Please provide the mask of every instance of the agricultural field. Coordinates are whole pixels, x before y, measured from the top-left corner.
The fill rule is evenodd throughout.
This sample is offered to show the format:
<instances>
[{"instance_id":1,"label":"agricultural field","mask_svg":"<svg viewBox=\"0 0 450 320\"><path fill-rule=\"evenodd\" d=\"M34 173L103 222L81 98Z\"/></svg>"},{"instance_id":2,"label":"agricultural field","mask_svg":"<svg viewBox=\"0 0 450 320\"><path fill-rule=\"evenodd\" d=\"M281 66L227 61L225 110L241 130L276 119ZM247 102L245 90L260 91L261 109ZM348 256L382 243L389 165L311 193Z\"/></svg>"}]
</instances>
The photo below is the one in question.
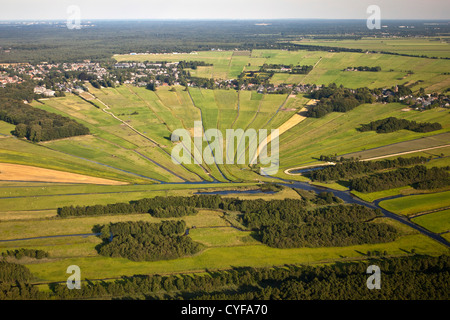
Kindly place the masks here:
<instances>
[{"instance_id":1,"label":"agricultural field","mask_svg":"<svg viewBox=\"0 0 450 320\"><path fill-rule=\"evenodd\" d=\"M450 253L447 245L399 220L378 216L370 224L386 224L399 233L395 240L383 243L316 247L276 248L264 244L255 229L245 228L239 211L198 208L198 214L157 219L148 213L128 213L65 217L58 215L58 208L126 203L146 198L195 195L201 192L216 193L227 199L254 200L307 200L297 188L316 190L308 195L321 197L316 207L337 206L338 200L327 201L335 195L354 196L348 203L362 203L372 207L381 207L448 240L450 196L448 188L417 191L412 185L369 193L350 191L347 182L333 181L326 183L312 182L307 176L290 174L288 169L325 164L318 157L326 155L367 160L420 156L430 158L426 168L450 166L450 117L448 108L405 111L405 105L399 102L363 104L347 112L332 112L320 118L306 117L306 111L316 102L306 93L270 94L247 90L215 90L177 85L159 87L154 91L130 84L96 88L86 82L89 92L79 95L68 93L63 97L36 100L31 103L33 107L73 119L90 129L90 134L48 141L32 142L12 135L15 126L0 120L0 252L22 248L46 250L50 257L38 261L25 258L16 262L26 266L35 277L33 283L44 284L67 281L67 265L80 265L83 279L112 279L139 274L173 274L225 270L238 267L260 267L319 264L367 259L371 252L382 252L385 257L409 256L414 253L435 256ZM313 65L310 74L275 74L270 80L272 84L328 84L334 82L349 88L374 88L408 84L413 91L444 92L450 85L448 60L373 54L275 50L203 51L183 54L113 55L115 61L202 61L213 65L190 70L192 76L219 79L235 79L244 71L256 71L264 64ZM102 239L94 234L100 224L135 221L159 223L165 220L185 220L190 240L201 243L203 250L194 254L167 260L137 262L121 257L107 257L97 252ZM202 139L200 145L195 145L197 138L203 138L209 129L216 129L225 136L226 129L245 130L279 130L279 171L273 176L263 176L258 169L264 165L250 166L250 149L246 137L236 138L235 147L228 155L227 143L214 148L216 141ZM363 124L389 117L440 124L442 129L425 133L403 130L380 134L373 131L361 132L356 129ZM382 72L345 72L344 67L359 66L381 66ZM184 150L182 163L171 158L174 147ZM195 163L197 154L205 156L210 151L214 161ZM177 129L184 129L190 136L172 140ZM267 143L258 144L258 153L273 146L270 135ZM439 53L441 44L436 43L423 52ZM277 183L287 184L291 182L305 183L278 189ZM229 154L234 163L223 162ZM386 45L393 48L401 45L393 42ZM265 187L276 191L263 193ZM201 125L200 132L195 131L195 125ZM277 207L276 215L284 215Z\"/></svg>"},{"instance_id":2,"label":"agricultural field","mask_svg":"<svg viewBox=\"0 0 450 320\"><path fill-rule=\"evenodd\" d=\"M434 193L428 194L416 195L412 195L396 199L381 201L380 206L392 212L402 215L409 216L426 211L449 207L450 205L450 190L445 192Z\"/></svg>"},{"instance_id":3,"label":"agricultural field","mask_svg":"<svg viewBox=\"0 0 450 320\"><path fill-rule=\"evenodd\" d=\"M321 155L337 154L339 156L358 157L363 154L363 159L389 155L400 152L445 145L448 140L448 131L450 127L450 119L447 115L448 111L436 109L418 113L401 111L404 107L400 104L377 104L373 105L362 105L347 113L331 113L320 119L314 119L308 118L290 130L280 137L280 169L280 176L286 177L281 171L296 166L318 164L317 157ZM427 133L418 133L404 130L383 134L378 134L374 132L358 132L357 128L369 119L373 120L392 117L407 119L427 119L420 121L440 122L443 126L443 130ZM410 141L409 146L406 142L398 149L395 143ZM295 137L302 137L300 145ZM422 141L417 139L430 136Z\"/></svg>"},{"instance_id":4,"label":"agricultural field","mask_svg":"<svg viewBox=\"0 0 450 320\"><path fill-rule=\"evenodd\" d=\"M47 250L51 257L38 262L24 263L37 277L36 281L42 283L65 280L66 276L64 266L75 264L82 268L84 277L91 279L112 278L124 275L143 274L162 274L200 271L206 269L224 269L240 266L259 266L282 265L288 263L314 263L362 257L362 253L372 250L385 251L391 255L400 255L412 250L434 254L439 254L446 251L445 247L436 246L433 241L411 230L405 230L398 226L404 234L397 240L390 243L371 245L363 245L335 248L314 248L278 249L265 246L256 240L249 231L240 231L231 227L227 221L222 218L223 213L209 210L201 210L196 216L183 217L189 227L196 226L190 233L192 239L205 245L206 249L197 255L168 261L142 262L134 262L121 258L110 258L99 256L94 248L102 241L94 236L53 237L45 238L51 236L70 234L90 234L94 225L111 222L128 221L141 221L156 222L160 220L147 214L139 214L98 217L86 217L67 219L38 219L1 222L0 227L4 240L43 237L39 239L0 242L0 251L18 248L28 248Z\"/></svg>"},{"instance_id":5,"label":"agricultural field","mask_svg":"<svg viewBox=\"0 0 450 320\"><path fill-rule=\"evenodd\" d=\"M413 222L420 225L433 232L437 233L441 233L448 232L450 228L450 220L449 218L450 210L444 210L422 215L412 219Z\"/></svg>"},{"instance_id":6,"label":"agricultural field","mask_svg":"<svg viewBox=\"0 0 450 320\"><path fill-rule=\"evenodd\" d=\"M434 37L432 38L409 38L403 39L399 38L395 39L386 39L364 38L357 40L325 40L305 39L301 41L295 42L299 44L325 46L347 48L354 49L359 49L371 51L379 51L392 52L401 54L418 55L424 55L428 57L437 57L450 58L450 45L448 42L448 37Z\"/></svg>"},{"instance_id":7,"label":"agricultural field","mask_svg":"<svg viewBox=\"0 0 450 320\"><path fill-rule=\"evenodd\" d=\"M112 58L118 61L167 61L171 62L184 60L189 61L203 61L214 64L208 67L200 67L196 70L191 70L191 75L217 79L234 79L248 67L260 66L264 64L311 65L315 67L308 75L296 74L287 74L277 73L272 77L271 82L277 85L283 83L321 84L338 83L350 88L358 88L362 87L377 88L402 84L410 85L414 92L423 87L426 92L442 91L450 86L450 78L446 75L450 70L448 61L441 59L430 59L414 57L408 57L375 53L371 54L346 52L306 51L253 50L250 56L235 56L232 51L221 51L199 52L195 54L170 54L116 55ZM371 67L380 66L382 72L353 72L343 71L350 66L367 66ZM441 46L441 50L449 45L448 43Z\"/></svg>"}]
</instances>

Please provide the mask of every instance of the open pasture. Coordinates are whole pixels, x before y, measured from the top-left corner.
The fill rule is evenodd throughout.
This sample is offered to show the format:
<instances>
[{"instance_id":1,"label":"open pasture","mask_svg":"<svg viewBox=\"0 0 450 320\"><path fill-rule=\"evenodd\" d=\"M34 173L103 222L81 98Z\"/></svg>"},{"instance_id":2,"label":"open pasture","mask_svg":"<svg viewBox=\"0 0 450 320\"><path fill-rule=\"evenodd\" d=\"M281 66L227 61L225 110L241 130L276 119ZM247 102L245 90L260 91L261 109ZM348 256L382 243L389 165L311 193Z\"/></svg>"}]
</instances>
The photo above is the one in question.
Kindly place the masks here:
<instances>
[{"instance_id":1,"label":"open pasture","mask_svg":"<svg viewBox=\"0 0 450 320\"><path fill-rule=\"evenodd\" d=\"M208 51L195 54L153 54L132 56L128 55L116 55L112 57L118 61L204 61L214 66L200 67L196 70L191 70L192 75L206 78L225 79L236 79L239 74L248 68L254 71L265 63L269 64L304 65L311 65L315 68L307 75L299 75L284 73L276 73L270 81L277 85L284 83L303 83L328 84L333 82L352 88L366 87L375 88L405 84L411 85L415 92L422 86L427 92L442 91L450 86L450 78L445 73L450 72L450 64L448 60L410 57L375 53L371 54L361 53L313 51L253 50L250 56L235 56L232 51ZM359 66L381 66L382 72L349 72L343 70L348 67L356 67ZM438 51L432 50L428 53L442 53L450 45L434 42L431 46L438 45ZM430 42L419 41L423 48L430 48ZM414 49L413 47L403 46L406 51Z\"/></svg>"},{"instance_id":2,"label":"open pasture","mask_svg":"<svg viewBox=\"0 0 450 320\"><path fill-rule=\"evenodd\" d=\"M422 215L412 219L413 222L420 225L433 232L438 233L448 232L450 229L450 209L446 209L448 210L444 210L431 213Z\"/></svg>"},{"instance_id":3,"label":"open pasture","mask_svg":"<svg viewBox=\"0 0 450 320\"><path fill-rule=\"evenodd\" d=\"M380 202L380 206L388 210L398 214L409 216L421 212L436 209L450 207L450 191L444 191L446 192L433 193L429 194L415 195L408 196L396 199L387 200Z\"/></svg>"}]
</instances>

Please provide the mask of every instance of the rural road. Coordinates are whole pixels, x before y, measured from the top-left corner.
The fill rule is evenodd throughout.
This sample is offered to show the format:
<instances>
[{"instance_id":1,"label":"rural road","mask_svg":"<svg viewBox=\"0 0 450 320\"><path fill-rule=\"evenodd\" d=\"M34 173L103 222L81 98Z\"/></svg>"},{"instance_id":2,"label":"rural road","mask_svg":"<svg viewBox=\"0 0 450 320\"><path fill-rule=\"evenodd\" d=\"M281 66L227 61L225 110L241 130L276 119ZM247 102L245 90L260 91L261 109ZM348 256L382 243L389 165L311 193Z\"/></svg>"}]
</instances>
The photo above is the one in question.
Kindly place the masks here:
<instances>
[{"instance_id":1,"label":"rural road","mask_svg":"<svg viewBox=\"0 0 450 320\"><path fill-rule=\"evenodd\" d=\"M311 185L305 182L301 182L288 180L279 179L284 182L278 183L287 187L294 188L299 188L304 190L313 191L317 193L324 192L332 192L336 196L342 199L346 203L362 205L372 209L380 209L384 216L395 220L402 223L437 241L442 244L448 248L450 248L450 243L445 239L441 236L430 231L412 222L407 218L403 216L398 215L383 208L378 205L381 201L393 198L394 197L383 198L377 200L372 203L367 202L353 195L348 191L340 191L324 187ZM403 195L393 196L396 197L400 197Z\"/></svg>"},{"instance_id":2,"label":"rural road","mask_svg":"<svg viewBox=\"0 0 450 320\"><path fill-rule=\"evenodd\" d=\"M407 154L426 151L431 150L447 147L450 147L450 143L445 145L437 146L434 147L417 149L414 150L391 154L375 157L364 159L359 160L361 161L368 161L380 159ZM284 171L285 174L290 175L301 175L301 173L291 173L291 171L305 169L312 168L320 166L334 165L336 163L329 162L328 163L305 166L299 167L289 168Z\"/></svg>"}]
</instances>

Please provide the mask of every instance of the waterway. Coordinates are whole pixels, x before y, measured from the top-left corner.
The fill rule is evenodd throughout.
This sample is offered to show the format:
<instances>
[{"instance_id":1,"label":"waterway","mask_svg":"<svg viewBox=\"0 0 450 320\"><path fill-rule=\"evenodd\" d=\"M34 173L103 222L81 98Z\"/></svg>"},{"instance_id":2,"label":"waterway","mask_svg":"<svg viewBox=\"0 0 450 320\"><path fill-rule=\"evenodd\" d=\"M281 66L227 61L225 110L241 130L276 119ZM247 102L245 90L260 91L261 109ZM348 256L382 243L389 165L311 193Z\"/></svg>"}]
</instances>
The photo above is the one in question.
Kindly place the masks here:
<instances>
[{"instance_id":1,"label":"waterway","mask_svg":"<svg viewBox=\"0 0 450 320\"><path fill-rule=\"evenodd\" d=\"M395 220L412 228L429 237L450 248L450 243L438 234L432 232L412 222L405 216L398 215L383 208L379 204L383 201L402 197L405 195L399 195L378 199L372 203L363 200L355 196L348 191L343 191L332 189L322 186L317 186L304 182L295 181L278 178L279 182L276 184L291 188L296 188L309 191L313 191L317 193L326 192L331 192L336 196L343 200L345 203L362 205L372 209L379 209L384 216ZM198 192L194 194L220 195L241 194L259 194L263 195L276 193L273 191L264 191L260 189L253 189L251 190L222 190L206 192ZM98 235L93 233L91 234L74 234L54 236L47 236L30 238L18 239L0 240L0 242L19 241L37 239L60 237L65 237L82 236L82 237Z\"/></svg>"}]
</instances>

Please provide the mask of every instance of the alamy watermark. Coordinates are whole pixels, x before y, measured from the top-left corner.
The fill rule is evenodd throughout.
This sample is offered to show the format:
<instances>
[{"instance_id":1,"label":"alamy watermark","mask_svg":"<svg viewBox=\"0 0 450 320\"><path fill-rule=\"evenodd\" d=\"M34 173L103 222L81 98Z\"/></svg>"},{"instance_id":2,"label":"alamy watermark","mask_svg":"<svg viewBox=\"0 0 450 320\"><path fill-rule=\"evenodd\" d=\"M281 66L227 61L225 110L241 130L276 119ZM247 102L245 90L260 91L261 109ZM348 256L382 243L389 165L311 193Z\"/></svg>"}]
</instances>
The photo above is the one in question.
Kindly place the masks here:
<instances>
[{"instance_id":1,"label":"alamy watermark","mask_svg":"<svg viewBox=\"0 0 450 320\"><path fill-rule=\"evenodd\" d=\"M371 14L370 15L367 20L367 28L371 30L376 29L381 29L381 10L379 6L375 5L370 5L367 9L367 14Z\"/></svg>"},{"instance_id":2,"label":"alamy watermark","mask_svg":"<svg viewBox=\"0 0 450 320\"><path fill-rule=\"evenodd\" d=\"M366 273L368 274L372 274L372 275L368 277L366 284L368 289L372 290L375 289L381 289L381 271L379 267L375 265L371 265L367 268Z\"/></svg>"},{"instance_id":3,"label":"alamy watermark","mask_svg":"<svg viewBox=\"0 0 450 320\"><path fill-rule=\"evenodd\" d=\"M76 29L81 29L81 10L79 6L75 5L69 5L67 9L67 19L66 24L67 28L71 30Z\"/></svg>"},{"instance_id":4,"label":"alamy watermark","mask_svg":"<svg viewBox=\"0 0 450 320\"><path fill-rule=\"evenodd\" d=\"M195 121L193 130L189 131L185 129L178 129L173 132L171 136L171 141L177 143L173 149L171 155L173 164L200 164L205 163L209 165L220 164L236 164L260 165L260 175L273 175L277 173L279 168L279 129L272 129L268 137L268 129L260 129L257 131L254 129L226 129L225 136L219 129L208 129L204 131L201 121ZM268 152L270 144L270 156Z\"/></svg>"},{"instance_id":5,"label":"alamy watermark","mask_svg":"<svg viewBox=\"0 0 450 320\"><path fill-rule=\"evenodd\" d=\"M79 266L75 265L71 265L67 268L66 273L67 273L73 274L72 275L68 277L66 284L67 284L68 289L72 290L73 289L81 289L81 271Z\"/></svg>"}]
</instances>

